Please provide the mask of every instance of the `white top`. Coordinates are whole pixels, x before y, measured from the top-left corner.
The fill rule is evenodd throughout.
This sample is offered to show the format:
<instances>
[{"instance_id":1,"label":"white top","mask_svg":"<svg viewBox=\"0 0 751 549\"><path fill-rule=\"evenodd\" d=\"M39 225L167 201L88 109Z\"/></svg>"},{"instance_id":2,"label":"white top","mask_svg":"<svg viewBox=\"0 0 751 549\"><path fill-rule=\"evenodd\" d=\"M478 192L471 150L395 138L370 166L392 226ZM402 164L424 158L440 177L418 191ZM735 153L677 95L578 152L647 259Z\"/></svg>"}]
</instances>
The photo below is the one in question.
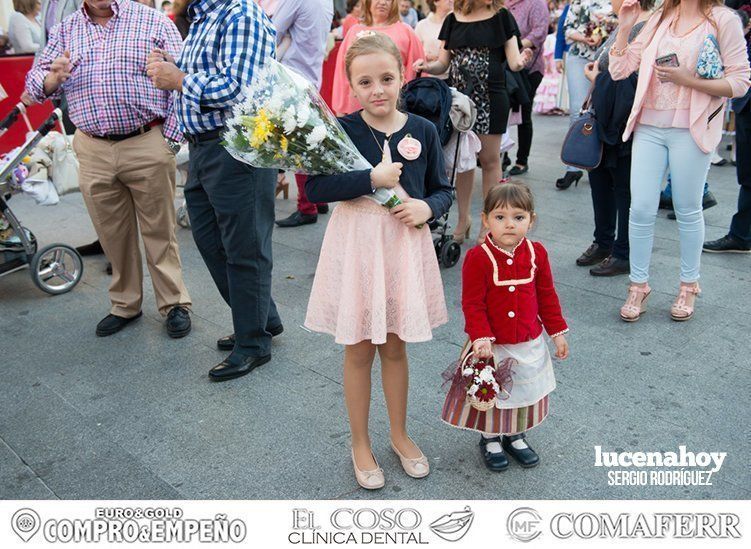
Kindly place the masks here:
<instances>
[{"instance_id":1,"label":"white top","mask_svg":"<svg viewBox=\"0 0 751 549\"><path fill-rule=\"evenodd\" d=\"M425 51L426 61L431 62L437 60L441 49L441 42L438 38L443 22L438 20L436 13L431 13L428 17L418 22L414 31L422 43ZM448 71L439 75L435 75L437 78L444 79L448 78ZM423 76L434 76L424 72Z\"/></svg>"},{"instance_id":2,"label":"white top","mask_svg":"<svg viewBox=\"0 0 751 549\"><path fill-rule=\"evenodd\" d=\"M42 38L42 28L36 21L32 21L18 11L11 14L9 21L8 37L15 54L19 54L36 53L40 46Z\"/></svg>"}]
</instances>

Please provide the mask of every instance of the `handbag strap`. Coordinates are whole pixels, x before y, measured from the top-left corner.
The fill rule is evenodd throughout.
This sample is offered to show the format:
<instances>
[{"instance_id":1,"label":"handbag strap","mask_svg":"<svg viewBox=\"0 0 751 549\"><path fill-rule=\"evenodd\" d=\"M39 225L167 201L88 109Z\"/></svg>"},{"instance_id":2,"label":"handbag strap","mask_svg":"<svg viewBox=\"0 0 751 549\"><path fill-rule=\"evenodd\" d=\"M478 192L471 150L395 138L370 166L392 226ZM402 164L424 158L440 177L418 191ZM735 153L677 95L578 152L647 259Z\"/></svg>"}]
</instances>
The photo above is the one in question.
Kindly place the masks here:
<instances>
[{"instance_id":1,"label":"handbag strap","mask_svg":"<svg viewBox=\"0 0 751 549\"><path fill-rule=\"evenodd\" d=\"M592 98L594 87L594 83L592 83L587 94L586 98L582 104L581 109L579 113L580 115L592 110Z\"/></svg>"}]
</instances>

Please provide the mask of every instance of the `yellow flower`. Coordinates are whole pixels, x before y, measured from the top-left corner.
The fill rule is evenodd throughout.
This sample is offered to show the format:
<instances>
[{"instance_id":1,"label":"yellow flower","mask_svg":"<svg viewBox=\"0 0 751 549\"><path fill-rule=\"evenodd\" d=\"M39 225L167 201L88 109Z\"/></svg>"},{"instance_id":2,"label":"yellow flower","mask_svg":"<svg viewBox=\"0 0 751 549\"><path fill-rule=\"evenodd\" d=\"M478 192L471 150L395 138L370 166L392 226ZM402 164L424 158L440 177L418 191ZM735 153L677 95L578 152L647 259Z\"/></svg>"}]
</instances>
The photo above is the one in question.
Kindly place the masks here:
<instances>
[{"instance_id":1,"label":"yellow flower","mask_svg":"<svg viewBox=\"0 0 751 549\"><path fill-rule=\"evenodd\" d=\"M286 153L288 149L288 140L286 136L282 135L280 142L281 146L283 152Z\"/></svg>"},{"instance_id":2,"label":"yellow flower","mask_svg":"<svg viewBox=\"0 0 751 549\"><path fill-rule=\"evenodd\" d=\"M252 135L249 140L251 147L258 147L267 141L274 128L264 109L259 109L259 112L257 116L253 118L253 123L254 127Z\"/></svg>"}]
</instances>

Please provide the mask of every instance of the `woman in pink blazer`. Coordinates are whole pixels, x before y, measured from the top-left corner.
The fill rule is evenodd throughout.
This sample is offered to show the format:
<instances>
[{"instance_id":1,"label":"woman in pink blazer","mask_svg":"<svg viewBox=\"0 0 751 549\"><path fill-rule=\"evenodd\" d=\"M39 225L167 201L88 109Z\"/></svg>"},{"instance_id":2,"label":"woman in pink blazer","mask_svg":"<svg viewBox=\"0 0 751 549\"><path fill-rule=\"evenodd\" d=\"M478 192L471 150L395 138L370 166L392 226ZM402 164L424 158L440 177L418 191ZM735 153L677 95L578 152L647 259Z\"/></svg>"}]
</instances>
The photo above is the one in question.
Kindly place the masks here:
<instances>
[{"instance_id":1,"label":"woman in pink blazer","mask_svg":"<svg viewBox=\"0 0 751 549\"><path fill-rule=\"evenodd\" d=\"M740 19L733 10L723 7L720 0L665 0L662 9L655 13L635 40L628 45L627 38L640 12L638 0L625 0L619 14L620 28L617 39L610 51L610 72L614 80L625 79L638 68L639 76L634 104L623 136L624 141L634 134L631 179L631 202L629 228L630 258L630 285L627 299L620 312L622 320L632 322L638 320L651 290L648 282L655 221L663 178L669 166L673 187L673 199L680 237L680 284L679 293L670 310L671 318L677 321L689 320L694 314L694 299L700 292L698 283L704 231L702 193L711 153L722 137L722 112L727 98L744 96L749 87L750 68ZM697 72L698 59L713 51L711 36L719 47L719 57L713 65L721 71L713 78L701 78Z\"/></svg>"}]
</instances>

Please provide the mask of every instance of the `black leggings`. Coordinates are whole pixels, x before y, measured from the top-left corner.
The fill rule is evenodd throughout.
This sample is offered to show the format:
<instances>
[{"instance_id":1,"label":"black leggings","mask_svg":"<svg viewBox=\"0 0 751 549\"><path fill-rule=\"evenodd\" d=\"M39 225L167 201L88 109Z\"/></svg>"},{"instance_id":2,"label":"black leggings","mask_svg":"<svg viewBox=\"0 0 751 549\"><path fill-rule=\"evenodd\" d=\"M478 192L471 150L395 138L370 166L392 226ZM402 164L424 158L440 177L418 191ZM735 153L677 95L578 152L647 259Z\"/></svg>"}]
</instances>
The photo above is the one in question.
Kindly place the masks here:
<instances>
[{"instance_id":1,"label":"black leggings","mask_svg":"<svg viewBox=\"0 0 751 549\"><path fill-rule=\"evenodd\" d=\"M528 77L531 88L531 92L530 96L532 101L528 106L522 107L522 122L518 127L518 139L517 164L523 166L527 165L532 143L533 135L532 115L533 101L536 91L540 84L543 78L543 74L539 72L529 73Z\"/></svg>"}]
</instances>

